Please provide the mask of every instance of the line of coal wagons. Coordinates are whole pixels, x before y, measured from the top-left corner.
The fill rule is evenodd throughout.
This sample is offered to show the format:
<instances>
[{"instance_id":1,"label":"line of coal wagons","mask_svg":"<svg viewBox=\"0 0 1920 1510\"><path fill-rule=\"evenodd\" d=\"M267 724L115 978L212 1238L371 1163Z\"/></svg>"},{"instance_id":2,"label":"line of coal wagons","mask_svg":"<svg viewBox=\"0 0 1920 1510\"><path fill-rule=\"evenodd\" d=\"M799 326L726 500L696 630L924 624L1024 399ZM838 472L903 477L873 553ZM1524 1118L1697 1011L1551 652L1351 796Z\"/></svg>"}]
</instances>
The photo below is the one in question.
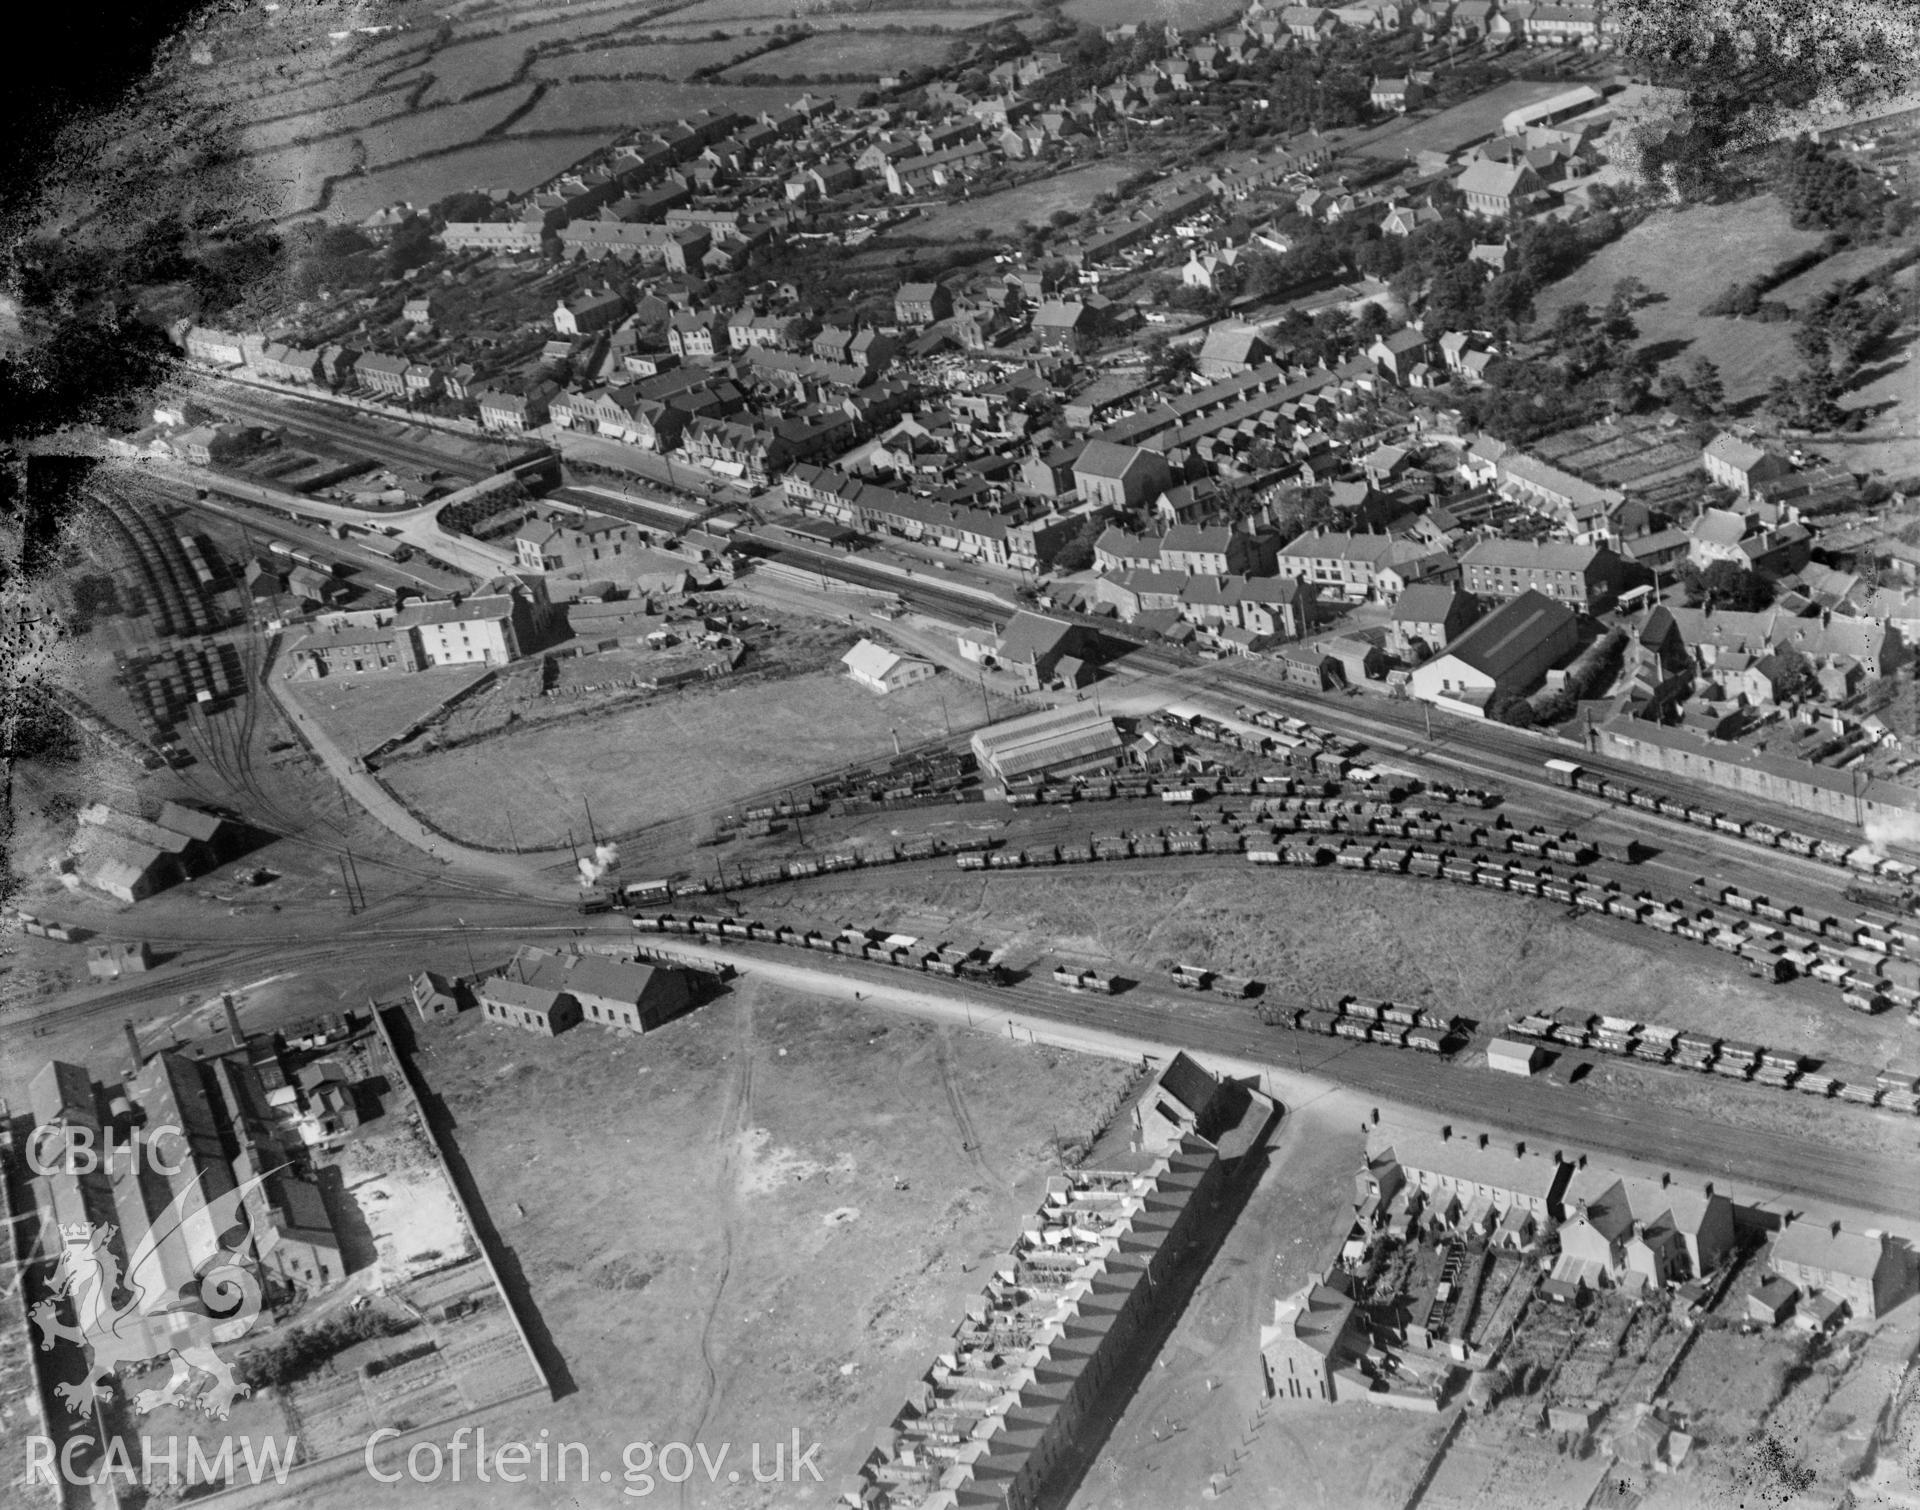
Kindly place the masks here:
<instances>
[{"instance_id":1,"label":"line of coal wagons","mask_svg":"<svg viewBox=\"0 0 1920 1510\"><path fill-rule=\"evenodd\" d=\"M1747 840L1833 865L1863 878L1879 879L1880 887L1861 887L1859 900L1883 901L1899 910L1912 910L1911 892L1920 874L1920 866L1878 854L1868 845L1851 846L1832 840L1821 839L1764 822L1738 818L1703 805L1602 775L1568 760L1555 759L1544 762L1545 773L1554 784L1621 805L1659 814L1697 827L1738 836Z\"/></svg>"},{"instance_id":2,"label":"line of coal wagons","mask_svg":"<svg viewBox=\"0 0 1920 1510\"><path fill-rule=\"evenodd\" d=\"M680 917L670 914L635 915L631 920L635 933L702 936L719 940L776 944L858 959L996 987L1010 983L1010 973L990 959L990 951L983 946L964 948L944 943L928 948L915 938L878 929L847 926L833 933L735 918Z\"/></svg>"},{"instance_id":3,"label":"line of coal wagons","mask_svg":"<svg viewBox=\"0 0 1920 1510\"><path fill-rule=\"evenodd\" d=\"M1522 1017L1505 1030L1509 1037L1607 1054L1829 1098L1834 1098L1908 1114L1920 1113L1920 1096L1915 1089L1920 1072L1910 1068L1869 1069L1813 1060L1789 1050L1772 1049L1744 1041L1563 1008L1555 1013L1535 1013Z\"/></svg>"}]
</instances>

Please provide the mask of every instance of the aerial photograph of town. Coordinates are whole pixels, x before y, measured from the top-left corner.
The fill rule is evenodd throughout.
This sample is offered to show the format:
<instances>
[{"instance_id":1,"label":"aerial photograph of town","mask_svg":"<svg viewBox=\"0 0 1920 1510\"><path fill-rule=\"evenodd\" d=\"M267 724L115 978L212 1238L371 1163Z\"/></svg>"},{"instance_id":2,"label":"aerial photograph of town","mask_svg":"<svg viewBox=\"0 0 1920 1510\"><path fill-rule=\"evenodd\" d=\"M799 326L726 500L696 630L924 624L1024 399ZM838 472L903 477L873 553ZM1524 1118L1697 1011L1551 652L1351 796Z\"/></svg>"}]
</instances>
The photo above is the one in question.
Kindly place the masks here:
<instances>
[{"instance_id":1,"label":"aerial photograph of town","mask_svg":"<svg viewBox=\"0 0 1920 1510\"><path fill-rule=\"evenodd\" d=\"M77 0L9 109L0 249L0 843L0 1509L1091 1510L1920 1510L1920 13L1906 0L1354 0L165 0Z\"/></svg>"}]
</instances>

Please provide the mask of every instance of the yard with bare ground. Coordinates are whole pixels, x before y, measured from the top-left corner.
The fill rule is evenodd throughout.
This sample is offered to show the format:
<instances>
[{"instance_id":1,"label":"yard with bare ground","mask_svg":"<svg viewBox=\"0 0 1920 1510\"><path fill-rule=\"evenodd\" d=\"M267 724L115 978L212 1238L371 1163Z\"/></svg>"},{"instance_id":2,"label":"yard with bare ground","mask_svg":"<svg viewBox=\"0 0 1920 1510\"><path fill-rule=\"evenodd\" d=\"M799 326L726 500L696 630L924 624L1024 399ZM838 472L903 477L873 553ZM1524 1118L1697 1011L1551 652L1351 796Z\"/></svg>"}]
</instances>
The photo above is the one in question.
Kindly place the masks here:
<instances>
[{"instance_id":1,"label":"yard with bare ground","mask_svg":"<svg viewBox=\"0 0 1920 1510\"><path fill-rule=\"evenodd\" d=\"M1404 1001L1477 1020L1486 1032L1530 1011L1601 1010L1876 1066L1901 1057L1907 1030L1896 1018L1849 1013L1828 991L1760 985L1722 955L1609 920L1571 920L1555 905L1416 881L1288 871L1250 873L1230 865L1186 867L1170 859L1125 875L1086 870L1029 873L861 872L752 892L754 916L819 924L855 918L917 934L979 938L1005 948L1014 966L1056 957L1138 978L1156 978L1181 959L1259 978L1280 999L1328 998L1345 993ZM1816 1140L1881 1149L1910 1148L1911 1124L1868 1109L1595 1056L1587 1092L1652 1096L1741 1125L1790 1130ZM1245 1009L1195 1002L1185 1011L1234 1013Z\"/></svg>"},{"instance_id":2,"label":"yard with bare ground","mask_svg":"<svg viewBox=\"0 0 1920 1510\"><path fill-rule=\"evenodd\" d=\"M644 1441L728 1444L741 1482L710 1485L699 1471L681 1503L735 1507L823 1505L940 1350L985 1280L981 1262L1003 1250L1038 1203L1054 1160L1052 1137L1084 1137L1116 1108L1132 1077L1127 1066L747 985L643 1038L616 1038L585 1027L552 1041L490 1024L473 1012L424 1033L419 1065L455 1120L454 1138L504 1243L512 1247L576 1390L556 1403L519 1407L487 1427L490 1439L585 1442L594 1479L609 1470L612 1484L542 1490L439 1484L440 1504L622 1504L623 1446ZM823 1484L753 1485L749 1444L791 1443L815 1443ZM415 1505L435 1491L413 1484L384 1489L357 1475L351 1484L316 1491L308 1503L329 1506Z\"/></svg>"},{"instance_id":3,"label":"yard with bare ground","mask_svg":"<svg viewBox=\"0 0 1920 1510\"><path fill-rule=\"evenodd\" d=\"M560 720L388 766L382 776L404 801L458 839L499 846L514 837L526 848L565 843L569 825L584 830L581 802L590 805L600 832L619 836L648 824L710 810L847 764L892 755L896 733L902 748L979 722L976 692L943 676L880 697L834 672L819 671L775 681L667 696L595 719Z\"/></svg>"},{"instance_id":4,"label":"yard with bare ground","mask_svg":"<svg viewBox=\"0 0 1920 1510\"><path fill-rule=\"evenodd\" d=\"M1403 1505L1440 1429L1436 1418L1354 1404L1276 1402L1250 1433L1263 1391L1257 1345L1260 1326L1271 1321L1273 1300L1320 1276L1352 1222L1351 1177L1365 1151L1350 1099L1338 1096L1288 1113L1273 1143L1271 1165L1207 1272L1162 1353L1070 1504L1070 1510L1151 1510L1197 1503L1212 1474L1229 1471L1237 1494L1259 1494L1285 1484L1290 1504L1308 1510L1394 1510Z\"/></svg>"}]
</instances>

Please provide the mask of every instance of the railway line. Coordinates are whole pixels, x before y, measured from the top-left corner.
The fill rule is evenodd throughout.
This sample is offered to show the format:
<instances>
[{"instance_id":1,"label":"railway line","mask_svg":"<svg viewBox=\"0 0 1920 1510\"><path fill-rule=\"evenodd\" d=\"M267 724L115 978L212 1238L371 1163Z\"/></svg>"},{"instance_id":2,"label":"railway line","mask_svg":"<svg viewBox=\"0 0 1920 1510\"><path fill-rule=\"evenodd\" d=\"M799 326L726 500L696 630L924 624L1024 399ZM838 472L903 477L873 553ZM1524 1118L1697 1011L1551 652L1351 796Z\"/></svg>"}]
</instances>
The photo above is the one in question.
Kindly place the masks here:
<instances>
[{"instance_id":1,"label":"railway line","mask_svg":"<svg viewBox=\"0 0 1920 1510\"><path fill-rule=\"evenodd\" d=\"M1371 1096L1445 1114L1480 1107L1514 1132L1561 1147L1658 1160L1701 1171L1731 1193L1772 1188L1914 1219L1920 1218L1920 1161L1824 1144L1682 1112L1667 1102L1514 1077L1368 1043L1296 1033L1260 1024L1250 1005L1237 1009L1137 988L1118 998L1078 998L1035 980L1004 987L972 989L954 982L915 976L910 990L967 1013L974 1026L994 1030L1003 1020L1017 1039L1020 1018L1126 1037L1163 1056L1179 1050L1338 1082ZM898 985L901 971L863 961L806 953L739 941L687 940L690 950L792 979L819 976Z\"/></svg>"}]
</instances>

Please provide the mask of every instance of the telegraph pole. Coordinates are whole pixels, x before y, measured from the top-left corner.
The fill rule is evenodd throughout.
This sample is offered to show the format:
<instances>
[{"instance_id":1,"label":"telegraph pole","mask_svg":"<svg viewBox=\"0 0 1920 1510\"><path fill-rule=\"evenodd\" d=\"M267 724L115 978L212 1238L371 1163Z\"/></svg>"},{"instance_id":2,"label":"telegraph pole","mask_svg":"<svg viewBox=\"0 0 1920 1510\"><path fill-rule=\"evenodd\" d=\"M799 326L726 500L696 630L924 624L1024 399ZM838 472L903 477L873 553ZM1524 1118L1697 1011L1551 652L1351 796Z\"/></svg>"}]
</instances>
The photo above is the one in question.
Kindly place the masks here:
<instances>
[{"instance_id":1,"label":"telegraph pole","mask_svg":"<svg viewBox=\"0 0 1920 1510\"><path fill-rule=\"evenodd\" d=\"M590 839L597 848L599 843L591 813L590 804L583 792L582 800L589 829Z\"/></svg>"},{"instance_id":2,"label":"telegraph pole","mask_svg":"<svg viewBox=\"0 0 1920 1510\"><path fill-rule=\"evenodd\" d=\"M358 894L360 909L365 911L367 906L365 898L364 887L357 873L357 864L349 848L345 855L346 865L352 876L354 887Z\"/></svg>"},{"instance_id":3,"label":"telegraph pole","mask_svg":"<svg viewBox=\"0 0 1920 1510\"><path fill-rule=\"evenodd\" d=\"M359 910L355 903L354 895L351 884L348 878L344 857L340 857L338 861L343 887L348 903L350 916L356 915Z\"/></svg>"}]
</instances>

